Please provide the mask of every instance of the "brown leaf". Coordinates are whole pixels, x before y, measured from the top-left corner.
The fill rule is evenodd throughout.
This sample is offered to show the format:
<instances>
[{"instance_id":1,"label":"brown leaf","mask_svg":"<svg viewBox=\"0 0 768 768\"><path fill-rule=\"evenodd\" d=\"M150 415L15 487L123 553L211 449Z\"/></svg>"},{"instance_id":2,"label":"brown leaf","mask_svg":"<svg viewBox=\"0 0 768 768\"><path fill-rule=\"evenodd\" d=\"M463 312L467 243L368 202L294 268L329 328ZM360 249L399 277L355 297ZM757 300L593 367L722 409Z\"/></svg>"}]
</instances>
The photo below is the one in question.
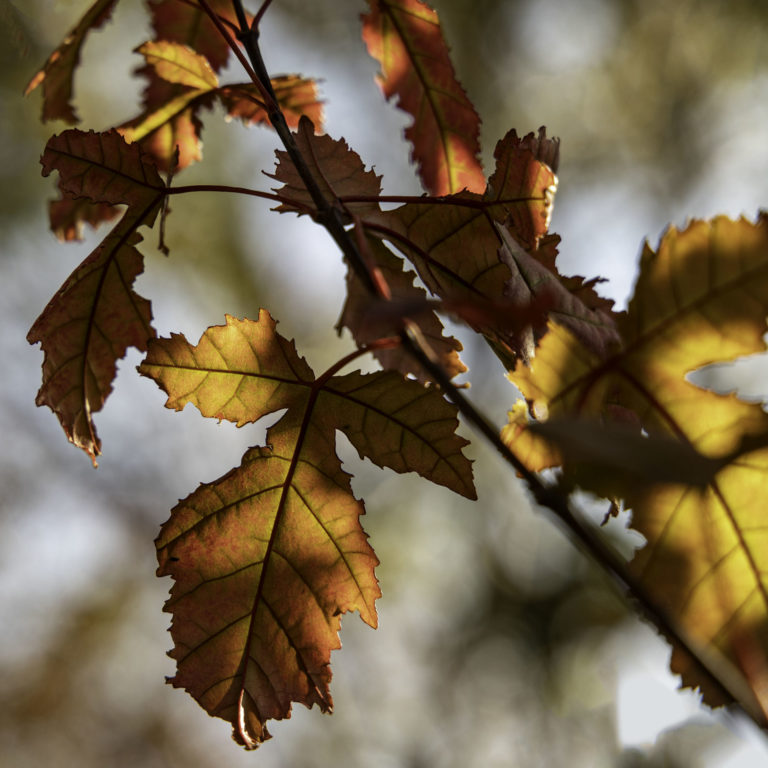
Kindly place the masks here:
<instances>
[{"instance_id":1,"label":"brown leaf","mask_svg":"<svg viewBox=\"0 0 768 768\"><path fill-rule=\"evenodd\" d=\"M295 138L297 145L326 199L331 200L344 196L368 196L377 197L380 193L380 178L371 170L366 171L360 158L343 139L335 140L326 135L316 135L311 121L302 115ZM301 215L311 209L315 214L317 210L299 174L285 150L278 150L276 154L278 159L275 174L270 177L283 183L282 187L273 190L286 200L274 210L282 212L294 211ZM345 209L351 213L361 216L378 210L378 203L374 202L346 203Z\"/></svg>"},{"instance_id":2,"label":"brown leaf","mask_svg":"<svg viewBox=\"0 0 768 768\"><path fill-rule=\"evenodd\" d=\"M269 737L267 720L289 718L293 701L331 711L330 652L339 646L340 614L357 609L364 621L376 627L375 601L381 594L373 571L378 562L359 523L364 506L355 497L335 451L335 429L343 430L361 454L400 472L413 471L466 495L474 495L470 464L460 453L466 442L455 434L456 410L434 389L428 389L393 372L316 377L293 344L275 332L275 321L262 309L258 322L227 317L226 325L208 329L194 347L181 335L153 341L139 372L154 379L168 394L167 406L180 410L190 401L207 416L245 424L284 407L288 411L267 433L267 446L249 449L240 466L219 480L200 488L176 506L157 540L159 575L171 575L175 581L165 610L172 613L173 658L178 662L173 685L186 688L210 714L231 721L236 741L252 749Z\"/></svg>"},{"instance_id":3,"label":"brown leaf","mask_svg":"<svg viewBox=\"0 0 768 768\"><path fill-rule=\"evenodd\" d=\"M581 343L603 357L607 356L610 350L620 345L621 341L613 315L601 309L592 309L584 303L577 293L569 290L566 283L527 252L511 236L507 228L497 223L496 227L502 241L499 257L509 268L513 278L508 281L507 296L515 305L524 306L538 298L544 297L548 299L547 310L552 319L572 331ZM540 323L533 328L534 339L537 343L546 331L547 314L544 314ZM576 289L585 292L583 284L578 283Z\"/></svg>"},{"instance_id":4,"label":"brown leaf","mask_svg":"<svg viewBox=\"0 0 768 768\"><path fill-rule=\"evenodd\" d=\"M417 325L424 339L450 378L467 370L457 354L463 347L455 338L444 336L443 326L433 309L426 304L426 292L413 284L414 273L404 271L403 260L394 254L380 241L368 238L366 242L372 263L368 266L379 271L389 290L391 301L374 300L351 268L347 270L347 298L336 328L348 327L359 346L396 334L402 326L402 319L406 317ZM391 349L377 349L373 353L384 369L397 370L404 374L412 374L423 383L431 380L411 356L398 346ZM395 315L387 309L394 307Z\"/></svg>"},{"instance_id":5,"label":"brown leaf","mask_svg":"<svg viewBox=\"0 0 768 768\"><path fill-rule=\"evenodd\" d=\"M297 75L281 75L271 78L271 84L289 127L295 130L302 116L309 118L318 131L323 123L323 108L318 96L317 81ZM268 123L268 116L261 103L260 92L253 82L223 86L219 91L218 95L229 117L238 119L247 124Z\"/></svg>"},{"instance_id":6,"label":"brown leaf","mask_svg":"<svg viewBox=\"0 0 768 768\"><path fill-rule=\"evenodd\" d=\"M371 56L380 63L381 73L378 82L387 99L397 96L397 106L414 117L414 123L405 130L405 137L412 143L413 155L424 187L431 194L436 196L460 192L464 189L479 193L485 188L485 178L479 159L479 117L456 77L436 13L422 0L369 0L370 13L363 15L363 39Z\"/></svg>"},{"instance_id":7,"label":"brown leaf","mask_svg":"<svg viewBox=\"0 0 768 768\"><path fill-rule=\"evenodd\" d=\"M37 72L25 88L25 96L42 84L43 88L43 102L42 121L60 119L70 124L80 122L72 105L73 80L74 72L79 63L82 45L91 30L100 28L108 21L118 0L96 0L73 29L68 34L60 46L51 54L41 70Z\"/></svg>"},{"instance_id":8,"label":"brown leaf","mask_svg":"<svg viewBox=\"0 0 768 768\"><path fill-rule=\"evenodd\" d=\"M151 304L132 290L133 282L143 270L143 258L135 246L142 238L134 231L136 224L124 218L68 278L30 329L27 338L30 344L41 342L45 356L43 364L43 382L36 399L37 405L48 405L59 419L69 440L88 454L95 465L102 448L91 417L101 409L111 390L117 363L130 345L145 351L148 339L155 335L151 322Z\"/></svg>"},{"instance_id":9,"label":"brown leaf","mask_svg":"<svg viewBox=\"0 0 768 768\"><path fill-rule=\"evenodd\" d=\"M121 213L119 208L103 203L93 203L84 198L74 198L60 190L62 196L58 199L49 201L49 212L50 228L59 239L66 242L82 240L84 224L88 224L95 229L102 223L113 219Z\"/></svg>"},{"instance_id":10,"label":"brown leaf","mask_svg":"<svg viewBox=\"0 0 768 768\"><path fill-rule=\"evenodd\" d=\"M227 62L231 52L229 46L205 11L196 4L171 0L147 0L156 41L166 41L180 43L187 46L207 59L214 72L218 72ZM219 17L230 24L237 25L237 18L230 0L208 0L208 4Z\"/></svg>"},{"instance_id":11,"label":"brown leaf","mask_svg":"<svg viewBox=\"0 0 768 768\"><path fill-rule=\"evenodd\" d=\"M496 164L494 172L488 181L488 185L484 196L485 200L504 201L503 205L508 211L507 225L523 248L530 250L537 249L541 238L547 233L552 213L554 199L558 183L556 173L559 160L559 138L546 138L546 130L541 126L537 137L531 132L521 139L513 128L498 142L494 152Z\"/></svg>"},{"instance_id":12,"label":"brown leaf","mask_svg":"<svg viewBox=\"0 0 768 768\"><path fill-rule=\"evenodd\" d=\"M135 213L138 218L137 223L151 226L164 198L165 185L152 161L136 145L129 145L117 131L113 129L105 133L83 132L76 129L70 129L49 139L41 160L43 176L47 176L54 170L59 171L59 187L74 198L86 198L92 202L112 205L127 204Z\"/></svg>"}]
</instances>

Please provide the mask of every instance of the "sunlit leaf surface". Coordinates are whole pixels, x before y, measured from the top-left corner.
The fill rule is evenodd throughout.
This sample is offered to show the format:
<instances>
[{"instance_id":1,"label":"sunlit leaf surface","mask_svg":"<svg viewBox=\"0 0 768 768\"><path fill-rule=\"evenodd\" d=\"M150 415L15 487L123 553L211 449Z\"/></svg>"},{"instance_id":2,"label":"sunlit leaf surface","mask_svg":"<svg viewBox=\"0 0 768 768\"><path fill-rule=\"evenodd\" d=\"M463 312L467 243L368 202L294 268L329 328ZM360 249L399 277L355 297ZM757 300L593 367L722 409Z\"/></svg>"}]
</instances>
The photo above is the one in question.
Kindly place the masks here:
<instances>
[{"instance_id":1,"label":"sunlit leaf surface","mask_svg":"<svg viewBox=\"0 0 768 768\"><path fill-rule=\"evenodd\" d=\"M511 376L537 413L548 417L588 415L611 421L611 409L631 409L649 433L664 435L724 465L703 489L662 479L626 486L623 494L632 511L632 525L646 537L648 544L638 552L630 566L652 596L705 654L714 656L720 678L737 680L730 690L751 712L766 708L761 679L753 671L768 658L768 555L763 497L768 477L768 451L764 447L768 430L768 417L760 405L698 388L687 380L687 374L705 365L763 351L768 303L768 223L762 215L755 224L718 217L710 222L695 221L683 231L668 230L655 253L646 245L633 299L620 323L624 348L604 358L584 348L571 333L556 325L543 339L531 369L517 368ZM722 703L722 698L681 654L676 654L673 669L682 673L685 684L701 686L709 703ZM513 451L517 428L506 431Z\"/></svg>"},{"instance_id":2,"label":"sunlit leaf surface","mask_svg":"<svg viewBox=\"0 0 768 768\"><path fill-rule=\"evenodd\" d=\"M442 195L456 193L464 189L480 194L485 187L485 177L478 157L480 120L472 104L456 78L437 15L427 4L418 0L369 0L370 12L363 16L363 37L371 56L379 62L381 71L378 81L386 98L397 97L397 105L414 118L412 125L405 130L405 137L410 141L423 185L431 195Z\"/></svg>"},{"instance_id":3,"label":"sunlit leaf surface","mask_svg":"<svg viewBox=\"0 0 768 768\"><path fill-rule=\"evenodd\" d=\"M268 737L267 720L289 717L293 701L331 711L330 652L339 646L340 614L355 609L368 624L376 626L375 600L380 594L374 572L377 560L359 523L364 506L355 498L335 450L335 429L343 430L362 456L399 471L415 471L434 481L473 497L470 463L460 453L466 441L456 435L456 410L436 392L393 372L316 377L291 343L277 333L273 319L262 309L257 322L227 317L227 325L209 328L195 346L179 335L153 341L139 372L151 377L168 393L168 407L181 409L190 401L206 416L227 419L242 425L285 407L287 411L267 433L267 446L249 449L240 466L212 484L204 485L176 506L157 540L160 575L171 575L175 581L166 608L172 615L173 657L178 663L173 685L186 688L210 714L230 720L236 740L252 749Z\"/></svg>"},{"instance_id":4,"label":"sunlit leaf surface","mask_svg":"<svg viewBox=\"0 0 768 768\"><path fill-rule=\"evenodd\" d=\"M109 20L118 0L96 0L73 29L67 35L59 46L49 57L41 70L37 72L26 87L25 96L42 84L43 92L43 106L42 117L43 121L60 119L70 124L79 122L72 103L74 70L78 67L82 47L89 32L102 26Z\"/></svg>"}]
</instances>

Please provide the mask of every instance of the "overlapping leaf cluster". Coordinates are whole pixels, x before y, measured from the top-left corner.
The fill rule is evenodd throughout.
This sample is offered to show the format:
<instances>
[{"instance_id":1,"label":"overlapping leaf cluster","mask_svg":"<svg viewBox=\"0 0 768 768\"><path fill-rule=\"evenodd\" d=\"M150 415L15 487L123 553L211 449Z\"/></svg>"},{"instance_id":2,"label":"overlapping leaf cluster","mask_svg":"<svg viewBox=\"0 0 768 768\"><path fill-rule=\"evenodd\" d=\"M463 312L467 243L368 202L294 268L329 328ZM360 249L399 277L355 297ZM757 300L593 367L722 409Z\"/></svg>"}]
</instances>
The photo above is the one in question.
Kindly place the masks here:
<instances>
[{"instance_id":1,"label":"overlapping leaf cluster","mask_svg":"<svg viewBox=\"0 0 768 768\"><path fill-rule=\"evenodd\" d=\"M410 471L474 499L470 462L461 453L466 441L455 434L457 413L415 357L400 343L405 328L450 378L466 371L459 342L446 334L437 313L447 311L484 336L525 398L513 407L502 439L530 471L563 465L563 493L578 484L632 508L632 523L648 540L628 566L637 593L707 665L709 676L679 648L672 662L687 684L701 686L709 703L722 703L724 689L760 720L767 708L760 673L768 659L768 559L760 491L768 476L768 418L759 406L697 388L685 377L704 365L764 350L768 301L768 221L714 219L667 232L656 252L645 249L634 297L624 314L594 290L599 280L561 275L556 264L559 237L549 232L560 144L543 130L521 137L512 129L497 144L488 182L479 160L479 118L454 72L436 13L420 0L371 0L362 21L364 42L380 66L379 85L414 121L405 131L425 197L382 198L380 179L343 140L320 134L322 115L314 81L293 74L249 83L220 84L234 31L238 29L237 4L222 0L147 0L154 37L137 48L146 84L139 116L103 134L69 129L50 140L42 159L44 175L58 170L60 198L51 205L51 226L63 239L77 238L82 226L122 217L93 253L74 271L29 331L29 341L41 342L45 356L39 402L54 409L69 439L95 459L101 448L92 420L110 392L118 361L130 345L148 353L139 370L165 389L171 409L193 403L204 416L246 424L286 408L263 445L250 448L239 467L179 501L157 539L160 574L174 577L170 600L177 686L185 687L209 713L231 721L237 741L251 749L268 737L267 720L289 717L293 701L331 711L330 652L337 647L341 613L354 610L375 627L376 558L358 519L364 511L335 452L335 431L343 431L362 456L399 472ZM149 303L131 287L143 268L138 227L154 225L171 190L162 177L199 160L203 110L219 105L228 116L252 124L269 122L268 92L295 132L271 174L276 210L341 221L361 263L348 263L347 296L337 328L349 330L358 350L317 378L267 313L209 328L195 345L178 335L156 340ZM43 87L43 118L75 123L71 81L87 34L108 21L117 1L97 0L29 84ZM340 371L361 352L372 352L384 370L368 375ZM713 669L722 686L710 686Z\"/></svg>"}]
</instances>

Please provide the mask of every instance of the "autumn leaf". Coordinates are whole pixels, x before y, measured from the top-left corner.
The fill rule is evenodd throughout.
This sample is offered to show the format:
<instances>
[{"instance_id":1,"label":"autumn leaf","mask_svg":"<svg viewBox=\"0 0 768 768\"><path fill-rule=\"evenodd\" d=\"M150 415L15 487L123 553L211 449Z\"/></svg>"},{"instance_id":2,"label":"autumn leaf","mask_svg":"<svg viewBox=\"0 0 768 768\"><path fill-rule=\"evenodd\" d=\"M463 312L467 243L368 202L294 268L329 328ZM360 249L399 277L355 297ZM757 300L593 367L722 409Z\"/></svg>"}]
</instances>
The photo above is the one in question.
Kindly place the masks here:
<instances>
[{"instance_id":1,"label":"autumn leaf","mask_svg":"<svg viewBox=\"0 0 768 768\"><path fill-rule=\"evenodd\" d=\"M154 379L169 394L167 406L180 410L190 401L206 416L226 419L242 425L285 407L288 411L267 432L267 446L249 449L240 466L212 484L204 485L176 506L157 540L160 575L171 575L175 582L165 609L173 614L171 630L178 670L172 684L187 689L208 712L232 722L235 740L251 749L269 737L266 721L289 717L293 701L331 711L330 652L339 646L340 614L357 609L364 621L376 627L375 601L380 594L374 573L377 560L359 523L364 506L354 496L335 450L335 429L342 429L362 455L398 471L414 471L465 494L474 494L469 463L460 453L465 441L455 435L455 410L439 394L393 372L316 377L292 343L276 333L274 320L262 309L257 322L227 317L227 325L209 328L194 347L181 334L152 342L139 372Z\"/></svg>"},{"instance_id":2,"label":"autumn leaf","mask_svg":"<svg viewBox=\"0 0 768 768\"><path fill-rule=\"evenodd\" d=\"M200 109L213 103L209 90L186 86L163 78L154 65L159 63L164 75L170 75L169 68L151 57L151 61L137 72L148 80L142 97L143 107L141 114L122 125L120 129L130 141L140 143L143 149L153 157L162 172L180 171L202 158ZM155 39L146 45L190 50L216 75L227 62L231 52L228 44L204 10L196 4L180 2L176 0L147 0ZM209 6L226 23L236 25L237 21L232 4L226 0L210 0Z\"/></svg>"},{"instance_id":3,"label":"autumn leaf","mask_svg":"<svg viewBox=\"0 0 768 768\"><path fill-rule=\"evenodd\" d=\"M218 98L231 117L237 117L247 124L268 123L258 89L251 83L220 86L216 73L207 58L181 43L162 40L144 43L135 50L144 56L147 65L139 71L149 79L144 94L145 110L138 116L120 126L119 131L127 141L139 143L155 160L162 171L181 170L202 158L201 134L203 125L199 115L202 109L211 107ZM322 107L318 99L315 81L295 75L274 77L272 81L280 106L285 112L287 122L295 127L302 113L322 121Z\"/></svg>"},{"instance_id":4,"label":"autumn leaf","mask_svg":"<svg viewBox=\"0 0 768 768\"><path fill-rule=\"evenodd\" d=\"M199 117L200 108L212 106L213 100L211 92L186 87L163 80L149 66L138 70L149 79L143 98L144 110L137 116L119 126L118 130L129 143L135 143L154 160L159 170L165 173L175 173L202 159L202 145L200 140L203 124Z\"/></svg>"},{"instance_id":5,"label":"autumn leaf","mask_svg":"<svg viewBox=\"0 0 768 768\"><path fill-rule=\"evenodd\" d=\"M48 405L57 416L69 440L88 454L95 465L102 448L93 421L93 414L101 409L111 390L117 363L125 354L127 347L133 346L142 351L146 350L147 340L155 334L152 327L150 303L132 290L133 282L143 270L143 257L135 247L142 239L135 231L135 223L124 218L68 278L30 329L27 338L30 344L41 343L45 355L43 365L43 382L36 399L37 405Z\"/></svg>"},{"instance_id":6,"label":"autumn leaf","mask_svg":"<svg viewBox=\"0 0 768 768\"><path fill-rule=\"evenodd\" d=\"M347 269L347 298L337 325L337 331L346 326L359 346L396 334L401 328L403 319L407 318L418 326L422 337L446 372L451 378L467 370L457 354L463 347L454 337L445 337L443 326L435 312L426 302L426 291L413 283L415 274L404 270L403 260L394 254L380 241L368 237L366 241L370 262L369 267L378 270L389 292L389 300L374 300L353 269ZM400 345L390 349L376 349L372 353L385 370L397 370L404 374L412 374L423 384L431 379Z\"/></svg>"},{"instance_id":7,"label":"autumn leaf","mask_svg":"<svg viewBox=\"0 0 768 768\"><path fill-rule=\"evenodd\" d=\"M495 154L497 165L483 196L466 192L438 199L413 200L392 211L367 213L363 218L368 234L387 240L409 258L429 291L465 311L457 313L482 333L506 366L513 369L517 358L527 359L546 325L547 312L559 313L600 349L616 341L615 318L606 303L581 279L561 276L555 266L557 236L546 235L558 179L543 159L556 164L560 145L541 129L537 137L532 133L520 139L513 130L498 143Z\"/></svg>"},{"instance_id":8,"label":"autumn leaf","mask_svg":"<svg viewBox=\"0 0 768 768\"><path fill-rule=\"evenodd\" d=\"M532 328L536 344L546 331L546 314L556 322L571 330L581 343L594 350L601 356L605 356L613 348L620 345L621 341L615 323L615 315L601 308L591 309L577 294L569 289L556 271L552 271L522 248L510 234L507 228L497 224L496 228L502 242L499 253L501 260L508 266L513 278L508 280L507 295L515 305L522 306L535 302L537 298L547 297L547 313L543 313L544 322Z\"/></svg>"},{"instance_id":9,"label":"autumn leaf","mask_svg":"<svg viewBox=\"0 0 768 768\"><path fill-rule=\"evenodd\" d=\"M207 60L214 72L218 72L228 61L231 51L227 42L222 36L208 15L199 5L175 0L147 0L156 41L166 41L187 46ZM236 15L230 0L208 0L208 4L220 19L238 28Z\"/></svg>"},{"instance_id":10,"label":"autumn leaf","mask_svg":"<svg viewBox=\"0 0 768 768\"><path fill-rule=\"evenodd\" d=\"M405 130L405 137L411 142L421 181L428 192L435 196L457 193L465 189L480 194L485 187L485 178L479 159L479 117L455 75L437 15L428 5L420 0L369 0L370 12L363 16L363 39L371 56L379 62L381 71L378 82L386 98L397 97L397 106L411 115L415 121Z\"/></svg>"},{"instance_id":11,"label":"autumn leaf","mask_svg":"<svg viewBox=\"0 0 768 768\"><path fill-rule=\"evenodd\" d=\"M380 177L371 170L366 170L360 158L342 138L337 140L325 135L316 135L311 121L304 115L300 120L295 139L299 150L306 161L314 178L326 199L333 200L345 196L379 197L380 192ZM277 162L275 173L269 176L284 185L273 190L285 201L274 209L281 212L295 212L300 214L317 211L311 196L286 150L276 150ZM352 202L345 204L346 211L361 216L378 211L378 202Z\"/></svg>"},{"instance_id":12,"label":"autumn leaf","mask_svg":"<svg viewBox=\"0 0 768 768\"><path fill-rule=\"evenodd\" d=\"M103 203L93 203L84 198L75 198L60 190L61 198L49 201L49 218L51 231L61 240L66 242L83 240L83 226L87 224L95 229L102 223L113 219L120 214L120 208Z\"/></svg>"},{"instance_id":13,"label":"autumn leaf","mask_svg":"<svg viewBox=\"0 0 768 768\"><path fill-rule=\"evenodd\" d=\"M87 36L92 30L100 28L109 20L118 0L96 0L73 29L67 35L62 43L49 57L41 70L37 72L25 88L25 96L42 84L43 90L43 102L42 121L60 119L70 124L80 122L72 106L73 80L74 72L79 63L81 50Z\"/></svg>"},{"instance_id":14,"label":"autumn leaf","mask_svg":"<svg viewBox=\"0 0 768 768\"><path fill-rule=\"evenodd\" d=\"M74 198L85 198L91 202L112 205L127 204L137 220L135 224L152 225L165 196L165 185L151 159L144 154L138 146L128 144L115 129L103 133L85 132L72 128L51 138L47 144L41 160L45 177L55 170L59 172L59 188Z\"/></svg>"},{"instance_id":15,"label":"autumn leaf","mask_svg":"<svg viewBox=\"0 0 768 768\"><path fill-rule=\"evenodd\" d=\"M553 326L541 343L531 369L517 367L511 377L539 416L553 418L577 416L605 418L609 408L623 407L636 413L648 434L664 436L722 465L702 491L681 483L628 484L623 494L632 511L632 524L648 541L629 565L641 583L706 657L713 654L740 679L745 695L733 692L750 712L762 712L766 703L749 674L749 658L754 659L755 647L763 664L768 654L768 593L764 575L767 571L762 495L768 479L768 416L759 405L698 388L687 380L687 374L710 363L764 351L768 309L768 223L762 215L755 224L718 217L710 222L694 221L684 231L668 230L656 252L645 246L635 291L625 316L618 321L624 347L605 359L586 348L563 326ZM675 653L673 670L681 673L686 685L700 686L709 704L723 703L696 668ZM517 429L506 432L510 447L515 451Z\"/></svg>"},{"instance_id":16,"label":"autumn leaf","mask_svg":"<svg viewBox=\"0 0 768 768\"><path fill-rule=\"evenodd\" d=\"M320 130L323 123L323 108L318 96L317 81L296 74L272 76L271 81L272 88L289 127L294 130L298 127L301 116L305 116ZM261 103L260 92L252 82L224 86L219 89L218 96L227 112L228 117L238 119L247 124L262 124L268 122L268 116Z\"/></svg>"},{"instance_id":17,"label":"autumn leaf","mask_svg":"<svg viewBox=\"0 0 768 768\"><path fill-rule=\"evenodd\" d=\"M165 81L189 87L196 90L205 91L218 87L218 78L212 66L206 57L197 53L189 46L164 40L146 42L137 48L136 52L143 55L148 65L152 67L159 77Z\"/></svg>"},{"instance_id":18,"label":"autumn leaf","mask_svg":"<svg viewBox=\"0 0 768 768\"><path fill-rule=\"evenodd\" d=\"M557 182L553 171L537 159L528 141L511 140L509 135L498 144L496 151L497 166L484 195L465 192L436 201L430 200L409 202L393 210L363 217L370 232L391 242L408 257L431 292L444 297L466 294L482 299L501 298L510 277L509 269L499 257L499 249L502 243L495 225L510 222L511 233L524 248L535 249L548 226ZM516 222L523 222L519 229L514 228Z\"/></svg>"},{"instance_id":19,"label":"autumn leaf","mask_svg":"<svg viewBox=\"0 0 768 768\"><path fill-rule=\"evenodd\" d=\"M497 143L494 151L495 169L488 181L484 200L499 202L507 216L494 213L496 221L505 221L510 230L523 248L530 251L538 248L542 238L548 231L558 184L557 173L559 162L559 139L546 137L546 128L541 127L537 134L529 133L520 139L513 128Z\"/></svg>"}]
</instances>

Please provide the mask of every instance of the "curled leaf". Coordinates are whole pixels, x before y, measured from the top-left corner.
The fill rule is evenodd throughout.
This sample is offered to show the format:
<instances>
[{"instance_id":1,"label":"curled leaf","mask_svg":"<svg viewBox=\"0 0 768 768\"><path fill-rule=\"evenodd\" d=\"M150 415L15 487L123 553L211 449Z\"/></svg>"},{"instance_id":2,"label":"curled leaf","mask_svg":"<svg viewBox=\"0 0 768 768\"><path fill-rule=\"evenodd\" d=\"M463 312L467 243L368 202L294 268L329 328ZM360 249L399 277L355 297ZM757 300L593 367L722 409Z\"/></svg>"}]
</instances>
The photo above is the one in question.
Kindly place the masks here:
<instances>
[{"instance_id":1,"label":"curled leaf","mask_svg":"<svg viewBox=\"0 0 768 768\"><path fill-rule=\"evenodd\" d=\"M88 454L95 465L102 448L93 423L93 414L101 409L111 390L117 363L130 345L145 351L148 339L155 335L151 322L151 304L133 291L132 285L143 269L143 258L135 246L142 239L134 230L136 225L124 218L68 278L30 329L27 338L30 344L41 343L45 356L43 364L43 382L36 399L37 405L48 405L57 416L69 440Z\"/></svg>"},{"instance_id":2,"label":"curled leaf","mask_svg":"<svg viewBox=\"0 0 768 768\"><path fill-rule=\"evenodd\" d=\"M25 96L42 84L43 90L43 102L42 121L60 119L70 124L80 122L71 103L73 90L73 77L80 60L81 49L89 32L102 26L109 20L118 0L96 0L73 29L69 32L59 47L51 54L41 70L37 72L25 88Z\"/></svg>"}]
</instances>

